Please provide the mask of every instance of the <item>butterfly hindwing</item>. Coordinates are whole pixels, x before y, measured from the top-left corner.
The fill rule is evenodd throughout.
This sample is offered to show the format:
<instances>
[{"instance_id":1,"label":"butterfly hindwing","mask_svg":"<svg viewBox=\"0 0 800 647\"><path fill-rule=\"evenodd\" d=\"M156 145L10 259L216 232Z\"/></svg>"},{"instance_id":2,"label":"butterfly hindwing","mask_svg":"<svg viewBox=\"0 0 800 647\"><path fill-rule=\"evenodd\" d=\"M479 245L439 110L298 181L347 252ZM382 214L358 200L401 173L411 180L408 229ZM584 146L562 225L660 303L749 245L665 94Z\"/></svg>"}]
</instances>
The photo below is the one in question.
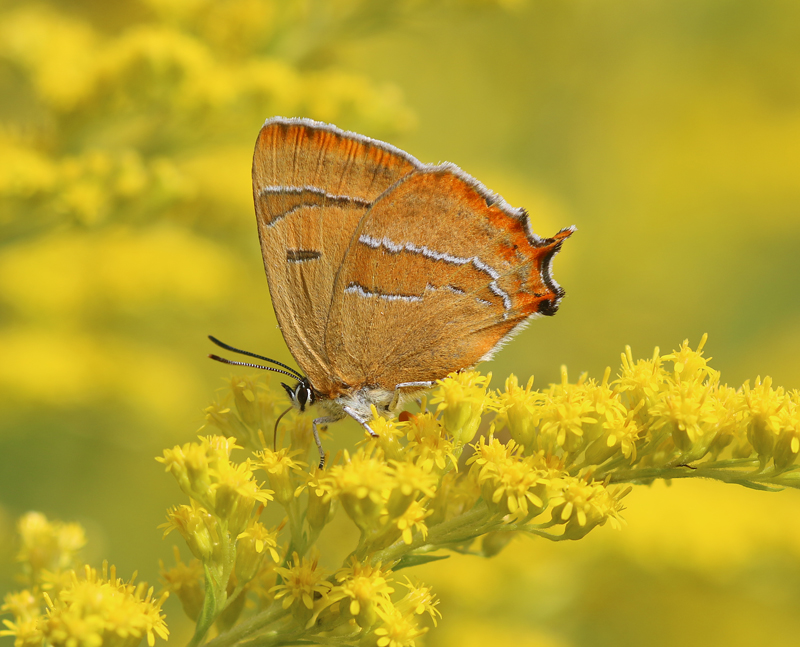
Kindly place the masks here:
<instances>
[{"instance_id":1,"label":"butterfly hindwing","mask_svg":"<svg viewBox=\"0 0 800 647\"><path fill-rule=\"evenodd\" d=\"M551 239L540 239L531 232L525 211L510 206L453 165L427 166L405 177L374 202L355 232L333 288L333 301L326 327L325 349L338 375L390 390L398 383L430 381L489 357L497 346L532 315L555 313L563 292L550 275L550 261L572 230L564 230Z\"/></svg>"}]
</instances>

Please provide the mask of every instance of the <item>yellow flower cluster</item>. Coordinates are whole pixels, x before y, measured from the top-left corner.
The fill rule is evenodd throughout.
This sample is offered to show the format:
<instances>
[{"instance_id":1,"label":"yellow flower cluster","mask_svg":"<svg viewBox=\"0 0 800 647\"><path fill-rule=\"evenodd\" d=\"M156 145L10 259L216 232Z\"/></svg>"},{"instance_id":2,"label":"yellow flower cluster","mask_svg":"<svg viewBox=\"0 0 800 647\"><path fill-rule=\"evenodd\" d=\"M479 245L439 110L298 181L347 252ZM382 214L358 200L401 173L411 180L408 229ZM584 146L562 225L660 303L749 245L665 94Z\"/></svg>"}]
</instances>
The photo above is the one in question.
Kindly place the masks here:
<instances>
[{"instance_id":1,"label":"yellow flower cluster","mask_svg":"<svg viewBox=\"0 0 800 647\"><path fill-rule=\"evenodd\" d=\"M257 519L260 508L273 498L273 491L262 488L254 477L254 464L249 458L240 464L232 462L229 455L237 446L232 439L221 436L201 437L198 443L189 443L166 450L158 459L175 478L190 502L168 510L165 535L174 530L179 531L196 560L185 566L176 552L176 567L163 573L168 589L176 593L188 615L197 621L201 637L216 620L221 627L234 623L242 609L244 587L261 572L268 555L275 563L280 559L277 550L277 530L269 530ZM197 594L200 590L204 591L203 598Z\"/></svg>"},{"instance_id":2,"label":"yellow flower cluster","mask_svg":"<svg viewBox=\"0 0 800 647\"><path fill-rule=\"evenodd\" d=\"M723 385L703 354L704 338L695 350L685 342L673 353L636 361L628 348L615 380L609 368L599 382L584 376L571 383L565 368L560 383L535 391L532 378L524 386L512 375L499 392L489 390L490 377L468 370L442 380L418 413L404 412L397 421L375 415L372 425L379 437L366 437L357 450L340 454L325 471L307 470L310 436L308 416L292 413L282 421L284 449L264 449L264 436L281 407L278 398L252 378L233 378L229 400L207 409L207 422L248 447L262 445L251 460L266 474L285 515L281 566L269 565L253 586L262 607L254 633L293 619L288 635L296 639L348 634L359 644L410 645L424 630L417 616L392 596L394 571L442 557L441 550L470 551L478 539L480 552L488 557L502 550L514 533L522 532L558 541L580 539L599 525L621 526L622 500L634 483L648 483L657 478L706 477L764 489L797 484L796 458L800 450L798 394L773 388L769 378L736 389ZM329 574L312 547L340 508L360 532L344 570ZM435 601L421 606L434 618Z\"/></svg>"},{"instance_id":3,"label":"yellow flower cluster","mask_svg":"<svg viewBox=\"0 0 800 647\"><path fill-rule=\"evenodd\" d=\"M406 128L413 119L394 86L370 83L364 76L333 68L303 69L299 61L330 44L321 35L339 33L337 26L370 9L351 2L332 1L323 16L301 10L301 4L272 0L232 0L223 4L207 0L184 2L151 0L124 29L110 38L103 24L94 24L86 14L39 4L14 5L0 11L0 60L15 72L11 77L24 79L22 89L6 80L0 82L3 94L28 96L24 113L37 116L0 127L0 193L20 227L25 219L53 225L65 220L93 226L112 219L154 219L181 204L198 203L198 196L208 189L205 180L220 164L213 150L236 141L251 146L255 127L272 114L303 114L334 122L346 115L365 126L386 131ZM186 159L188 150L200 151L194 160Z\"/></svg>"},{"instance_id":4,"label":"yellow flower cluster","mask_svg":"<svg viewBox=\"0 0 800 647\"><path fill-rule=\"evenodd\" d=\"M685 341L677 351L661 356L657 348L651 359L634 361L630 348L623 354L618 378L610 382L610 369L599 384L583 375L575 384L570 384L564 369L561 383L540 391L532 390L532 380L522 389L513 376L507 380L505 393L498 393L496 429L505 427L513 440L523 446L527 457L539 452L547 466L557 465L573 478L588 475L596 482L648 482L654 478L708 477L753 487L794 486L797 480L796 459L800 451L798 393L773 388L770 377L736 389L721 383L719 372L711 368L703 354L705 335L694 351Z\"/></svg>"},{"instance_id":5,"label":"yellow flower cluster","mask_svg":"<svg viewBox=\"0 0 800 647\"><path fill-rule=\"evenodd\" d=\"M501 391L489 391L489 377L469 370L444 378L417 413L405 412L395 421L376 416L372 424L379 437L366 436L355 450L340 452L325 471L309 465L310 437L309 414L280 415L280 398L261 380L245 377L232 378L227 398L206 410L207 422L223 433L169 449L159 459L190 501L168 511L167 532L177 528L195 559L185 564L176 548L174 568L162 567L163 580L198 626L190 646L227 647L244 641L315 642L384 647L412 647L439 617L436 598L426 586L396 579L397 570L446 557L445 551L497 554L517 532L559 541L580 539L599 525L621 526L622 499L634 484L669 478L705 477L762 489L799 485L800 411L798 394L773 387L769 377L736 389L723 385L703 354L704 338L695 350L686 342L671 354L635 361L629 348L614 381L609 368L599 383L583 375L573 384L563 369L561 382L538 391L510 376ZM81 606L85 591L103 591L105 609L124 608L130 637L165 635L158 601L139 587L88 571L84 579L50 574L46 569L67 567L83 541L79 528L52 524L30 514L21 526L27 575L35 588L7 597L5 607L16 619L5 624L20 646L40 644L47 629L54 644L74 614L100 614ZM341 509L359 534L349 554L337 569L319 537ZM269 447L265 437L281 416L281 447ZM37 590L47 589L47 614L38 611ZM244 445L249 453L236 462L231 456ZM112 590L129 597L114 603ZM270 528L261 519L279 522ZM255 474L269 482L267 490Z\"/></svg>"},{"instance_id":6,"label":"yellow flower cluster","mask_svg":"<svg viewBox=\"0 0 800 647\"><path fill-rule=\"evenodd\" d=\"M134 584L135 577L127 582L117 577L115 568L104 563L101 573L88 566L78 569L78 551L84 544L83 529L77 525L49 521L40 513L29 513L20 519L18 526L22 546L18 558L23 567L23 577L28 588L5 596L2 611L14 615L14 620L3 620L6 627L0 634L15 637L15 647L41 647L48 644L57 647L93 647L107 645L122 647L136 647L146 636L149 646L154 645L156 636L166 640L168 633L161 607L168 594L153 598L153 590L144 583Z\"/></svg>"},{"instance_id":7,"label":"yellow flower cluster","mask_svg":"<svg viewBox=\"0 0 800 647\"><path fill-rule=\"evenodd\" d=\"M418 617L426 613L434 624L440 615L436 607L439 603L427 587L413 585L409 579L402 585L407 589L403 596L393 602L394 582L390 570L381 568L381 564L360 563L356 558L352 558L350 564L340 569L331 578L319 567L317 561L299 557L294 553L290 567L276 569L284 581L273 588L276 600L282 598L282 609L290 609L297 626L308 632L313 626L313 633L339 633L344 626L348 633L358 635L358 643L381 647L391 645L398 647L415 644L415 640L427 632L427 627L420 626Z\"/></svg>"},{"instance_id":8,"label":"yellow flower cluster","mask_svg":"<svg viewBox=\"0 0 800 647\"><path fill-rule=\"evenodd\" d=\"M380 450L367 446L325 472L312 470L299 457L308 453L309 442L300 441L305 450L264 448L264 433L253 425L273 422L263 413L272 411L270 394L247 378L231 380L231 407L216 405L207 410L208 422L230 431L239 431L244 443L258 437L263 447L238 464L231 460L232 451L240 448L231 437L211 436L165 451L161 461L191 501L168 511L167 532L177 528L196 559L184 564L176 548L176 565L168 569L162 563L162 575L168 590L176 594L188 616L197 622L197 644L214 624L219 632L232 627L243 610L248 594L261 609L259 627L282 624L286 636L303 637L338 634L344 630L374 644L410 645L428 629L420 624L421 614L436 618L436 601L428 589L408 583L406 595L393 598L392 573L373 560L375 549L395 544L410 545L416 533L426 534L424 519L433 512L424 505L434 494L438 478L428 469L406 461L386 460ZM362 556L355 554L347 566L330 574L309 554L321 530L330 521L333 500L363 529ZM269 531L258 519L270 500L282 506L285 520ZM300 415L288 419L306 435L309 429ZM255 480L254 470L265 474L271 489L266 490ZM279 549L277 539L285 529L289 541ZM434 465L424 457L421 463Z\"/></svg>"}]
</instances>

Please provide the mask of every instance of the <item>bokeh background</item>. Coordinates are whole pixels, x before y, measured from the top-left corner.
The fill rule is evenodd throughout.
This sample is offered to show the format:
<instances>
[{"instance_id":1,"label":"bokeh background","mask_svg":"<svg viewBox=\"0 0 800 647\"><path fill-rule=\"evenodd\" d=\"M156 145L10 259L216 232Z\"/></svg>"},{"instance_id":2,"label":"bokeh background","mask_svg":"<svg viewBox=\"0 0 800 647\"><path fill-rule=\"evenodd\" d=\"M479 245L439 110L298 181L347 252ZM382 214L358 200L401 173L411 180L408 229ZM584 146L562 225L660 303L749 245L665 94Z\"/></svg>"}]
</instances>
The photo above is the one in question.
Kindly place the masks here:
<instances>
[{"instance_id":1,"label":"bokeh background","mask_svg":"<svg viewBox=\"0 0 800 647\"><path fill-rule=\"evenodd\" d=\"M165 447L192 439L229 370L206 359L209 335L290 362L272 314L252 210L249 173L253 141L265 117L307 116L390 141L425 162L453 161L530 214L535 231L546 236L571 223L579 229L556 260L555 275L568 292L557 317L535 322L489 365L497 386L510 371L544 385L566 364L572 377L616 366L626 343L639 358L710 333L707 351L729 385L768 374L788 389L800 387L800 5L794 0L297 0L152 0L39 2L2 0L0 9L0 594L13 587L13 520L29 508L85 525L89 532L88 562L110 559L122 573L156 583L158 560L172 555L157 526L181 495L153 458ZM765 493L712 483L658 483L629 495L625 530L599 529L575 544L517 539L493 561L460 556L417 570L439 592L444 620L427 638L428 645L619 646L796 644L800 629L800 497L797 492ZM177 645L189 629L173 601L169 619ZM347 446L360 432L343 422L335 430L336 441Z\"/></svg>"}]
</instances>

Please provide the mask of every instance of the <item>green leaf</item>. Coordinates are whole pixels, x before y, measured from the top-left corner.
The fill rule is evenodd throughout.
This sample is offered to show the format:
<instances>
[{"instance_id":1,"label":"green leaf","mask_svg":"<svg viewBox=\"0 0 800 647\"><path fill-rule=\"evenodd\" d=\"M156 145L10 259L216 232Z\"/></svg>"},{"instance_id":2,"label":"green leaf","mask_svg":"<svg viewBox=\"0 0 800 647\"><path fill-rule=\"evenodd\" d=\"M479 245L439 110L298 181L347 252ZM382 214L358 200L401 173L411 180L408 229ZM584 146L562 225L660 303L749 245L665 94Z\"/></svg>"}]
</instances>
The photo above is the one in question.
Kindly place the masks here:
<instances>
[{"instance_id":1,"label":"green leaf","mask_svg":"<svg viewBox=\"0 0 800 647\"><path fill-rule=\"evenodd\" d=\"M204 585L204 600L202 609L197 621L195 633L189 644L193 646L200 644L208 631L216 619L218 611L218 602L214 580L208 566L204 564L204 574L205 578Z\"/></svg>"},{"instance_id":2,"label":"green leaf","mask_svg":"<svg viewBox=\"0 0 800 647\"><path fill-rule=\"evenodd\" d=\"M393 572L404 568L416 566L427 563L438 561L449 558L451 555L429 555L407 554L392 568Z\"/></svg>"},{"instance_id":3,"label":"green leaf","mask_svg":"<svg viewBox=\"0 0 800 647\"><path fill-rule=\"evenodd\" d=\"M745 480L740 481L734 481L734 482L747 488L756 490L774 492L779 492L785 488L781 486L770 485L758 482L751 481Z\"/></svg>"}]
</instances>

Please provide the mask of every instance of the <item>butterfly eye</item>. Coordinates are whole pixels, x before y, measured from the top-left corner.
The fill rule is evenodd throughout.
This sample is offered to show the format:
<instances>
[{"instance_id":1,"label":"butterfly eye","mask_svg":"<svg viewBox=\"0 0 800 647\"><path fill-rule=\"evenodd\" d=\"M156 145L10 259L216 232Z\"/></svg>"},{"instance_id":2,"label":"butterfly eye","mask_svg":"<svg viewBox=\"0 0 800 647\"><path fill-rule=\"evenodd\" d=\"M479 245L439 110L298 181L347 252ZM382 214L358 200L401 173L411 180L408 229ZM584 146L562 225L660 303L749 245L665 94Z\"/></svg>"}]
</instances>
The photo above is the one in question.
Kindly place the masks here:
<instances>
[{"instance_id":1,"label":"butterfly eye","mask_svg":"<svg viewBox=\"0 0 800 647\"><path fill-rule=\"evenodd\" d=\"M294 395L294 399L299 406L301 411L304 411L305 405L310 399L310 391L301 381L295 388Z\"/></svg>"}]
</instances>

